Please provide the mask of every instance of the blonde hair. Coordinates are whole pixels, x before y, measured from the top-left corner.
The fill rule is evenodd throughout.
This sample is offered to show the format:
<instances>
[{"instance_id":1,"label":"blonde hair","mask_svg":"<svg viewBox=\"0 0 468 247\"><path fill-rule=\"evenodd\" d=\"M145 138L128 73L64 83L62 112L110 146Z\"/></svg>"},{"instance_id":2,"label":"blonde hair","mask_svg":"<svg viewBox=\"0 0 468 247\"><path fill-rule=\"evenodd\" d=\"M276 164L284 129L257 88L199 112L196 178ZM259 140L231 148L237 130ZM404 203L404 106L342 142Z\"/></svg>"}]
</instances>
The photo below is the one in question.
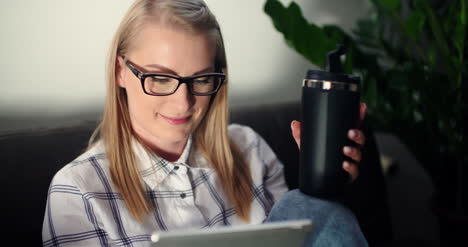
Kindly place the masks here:
<instances>
[{"instance_id":1,"label":"blonde hair","mask_svg":"<svg viewBox=\"0 0 468 247\"><path fill-rule=\"evenodd\" d=\"M145 23L154 21L187 31L205 34L213 40L216 48L215 65L217 70L227 72L227 66L224 45L218 22L202 0L137 0L130 8L123 19L114 37L109 54L107 66L107 95L103 119L90 140L90 145L95 144L98 134L104 143L110 167L112 179L122 196L130 213L139 221L152 210L136 161L131 142L134 135L131 124L125 90L119 87L116 82L116 66L118 56L123 56L131 49L132 41ZM239 217L245 221L249 221L250 204L253 197L250 169L238 149L228 136L227 128L228 122L228 109L227 78L220 90L213 96L208 110L203 120L193 134L194 142L194 148L202 153L216 171L224 191L235 208Z\"/></svg>"}]
</instances>

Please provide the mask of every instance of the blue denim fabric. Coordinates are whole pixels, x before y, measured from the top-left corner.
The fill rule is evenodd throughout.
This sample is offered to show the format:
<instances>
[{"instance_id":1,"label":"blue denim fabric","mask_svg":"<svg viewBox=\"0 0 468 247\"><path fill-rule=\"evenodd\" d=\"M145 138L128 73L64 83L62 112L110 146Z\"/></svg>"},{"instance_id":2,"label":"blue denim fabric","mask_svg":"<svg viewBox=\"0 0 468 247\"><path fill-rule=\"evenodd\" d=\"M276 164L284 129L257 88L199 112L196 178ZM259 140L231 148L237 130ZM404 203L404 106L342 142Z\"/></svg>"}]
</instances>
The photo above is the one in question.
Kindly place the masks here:
<instances>
[{"instance_id":1,"label":"blue denim fabric","mask_svg":"<svg viewBox=\"0 0 468 247\"><path fill-rule=\"evenodd\" d=\"M351 247L358 246L369 246L361 231L357 220L350 210L340 204L333 202L319 199L308 196L296 189L288 192L274 205L266 221L267 222L306 219L311 219L313 226L313 231L306 241L305 247L315 247L328 246L326 247L343 246Z\"/></svg>"}]
</instances>

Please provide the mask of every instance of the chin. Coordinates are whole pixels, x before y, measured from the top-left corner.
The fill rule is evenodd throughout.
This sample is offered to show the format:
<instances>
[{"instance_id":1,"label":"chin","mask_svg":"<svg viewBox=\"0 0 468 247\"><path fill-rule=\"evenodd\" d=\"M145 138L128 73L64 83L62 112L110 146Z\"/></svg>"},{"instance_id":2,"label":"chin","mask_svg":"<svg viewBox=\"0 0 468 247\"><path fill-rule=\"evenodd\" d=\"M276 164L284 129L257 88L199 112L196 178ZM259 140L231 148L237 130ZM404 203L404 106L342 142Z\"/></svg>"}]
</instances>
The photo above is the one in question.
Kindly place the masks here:
<instances>
[{"instance_id":1,"label":"chin","mask_svg":"<svg viewBox=\"0 0 468 247\"><path fill-rule=\"evenodd\" d=\"M174 142L186 140L190 135L191 133L190 131L178 130L168 130L161 133L155 135L164 140Z\"/></svg>"}]
</instances>

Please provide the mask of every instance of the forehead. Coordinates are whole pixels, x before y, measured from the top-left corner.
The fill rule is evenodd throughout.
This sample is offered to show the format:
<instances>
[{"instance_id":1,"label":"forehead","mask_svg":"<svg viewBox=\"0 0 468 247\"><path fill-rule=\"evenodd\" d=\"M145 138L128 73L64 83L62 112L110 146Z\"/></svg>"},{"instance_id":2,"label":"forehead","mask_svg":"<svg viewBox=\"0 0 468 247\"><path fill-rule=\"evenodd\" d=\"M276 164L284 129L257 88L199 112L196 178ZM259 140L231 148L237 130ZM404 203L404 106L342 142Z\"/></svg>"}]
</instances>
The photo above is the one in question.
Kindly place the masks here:
<instances>
[{"instance_id":1,"label":"forehead","mask_svg":"<svg viewBox=\"0 0 468 247\"><path fill-rule=\"evenodd\" d=\"M181 28L172 27L155 23L147 23L141 27L140 31L135 36L131 42L131 47L127 55L136 62L141 63L158 63L170 68L177 69L177 67L195 67L212 66L215 54L215 46L207 34L190 32Z\"/></svg>"}]
</instances>

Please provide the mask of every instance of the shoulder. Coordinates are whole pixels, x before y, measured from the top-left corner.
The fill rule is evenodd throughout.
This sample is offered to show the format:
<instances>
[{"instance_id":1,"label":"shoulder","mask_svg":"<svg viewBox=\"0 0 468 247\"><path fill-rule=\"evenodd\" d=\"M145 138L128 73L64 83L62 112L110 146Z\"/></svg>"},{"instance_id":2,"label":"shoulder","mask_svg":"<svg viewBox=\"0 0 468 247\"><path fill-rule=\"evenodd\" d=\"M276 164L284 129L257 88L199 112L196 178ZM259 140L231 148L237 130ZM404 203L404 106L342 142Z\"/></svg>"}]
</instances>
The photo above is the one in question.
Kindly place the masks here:
<instances>
[{"instance_id":1,"label":"shoulder","mask_svg":"<svg viewBox=\"0 0 468 247\"><path fill-rule=\"evenodd\" d=\"M100 176L107 176L108 172L108 164L107 157L104 150L102 143L98 143L92 147L79 156L74 160L69 163L59 170L55 175L53 179L52 184L68 184L76 186L83 187L79 185L88 185L92 183Z\"/></svg>"},{"instance_id":2,"label":"shoulder","mask_svg":"<svg viewBox=\"0 0 468 247\"><path fill-rule=\"evenodd\" d=\"M228 126L228 132L231 139L234 143L239 149L244 156L254 163L264 163L276 158L275 154L266 141L254 130L250 127L242 125L236 124L232 124Z\"/></svg>"},{"instance_id":3,"label":"shoulder","mask_svg":"<svg viewBox=\"0 0 468 247\"><path fill-rule=\"evenodd\" d=\"M228 127L228 133L229 137L233 140L235 144L239 146L239 148L245 147L249 145L260 141L261 138L258 133L255 132L251 127L243 125L237 124L230 124Z\"/></svg>"},{"instance_id":4,"label":"shoulder","mask_svg":"<svg viewBox=\"0 0 468 247\"><path fill-rule=\"evenodd\" d=\"M251 174L256 193L263 190L264 195L256 195L256 198L262 201L262 205L268 205L268 203L272 203L282 196L287 190L287 186L285 182L283 170L283 165L265 140L257 133L253 129L249 127L236 124L231 124L228 128L229 135L242 154L244 159L250 167Z\"/></svg>"}]
</instances>

